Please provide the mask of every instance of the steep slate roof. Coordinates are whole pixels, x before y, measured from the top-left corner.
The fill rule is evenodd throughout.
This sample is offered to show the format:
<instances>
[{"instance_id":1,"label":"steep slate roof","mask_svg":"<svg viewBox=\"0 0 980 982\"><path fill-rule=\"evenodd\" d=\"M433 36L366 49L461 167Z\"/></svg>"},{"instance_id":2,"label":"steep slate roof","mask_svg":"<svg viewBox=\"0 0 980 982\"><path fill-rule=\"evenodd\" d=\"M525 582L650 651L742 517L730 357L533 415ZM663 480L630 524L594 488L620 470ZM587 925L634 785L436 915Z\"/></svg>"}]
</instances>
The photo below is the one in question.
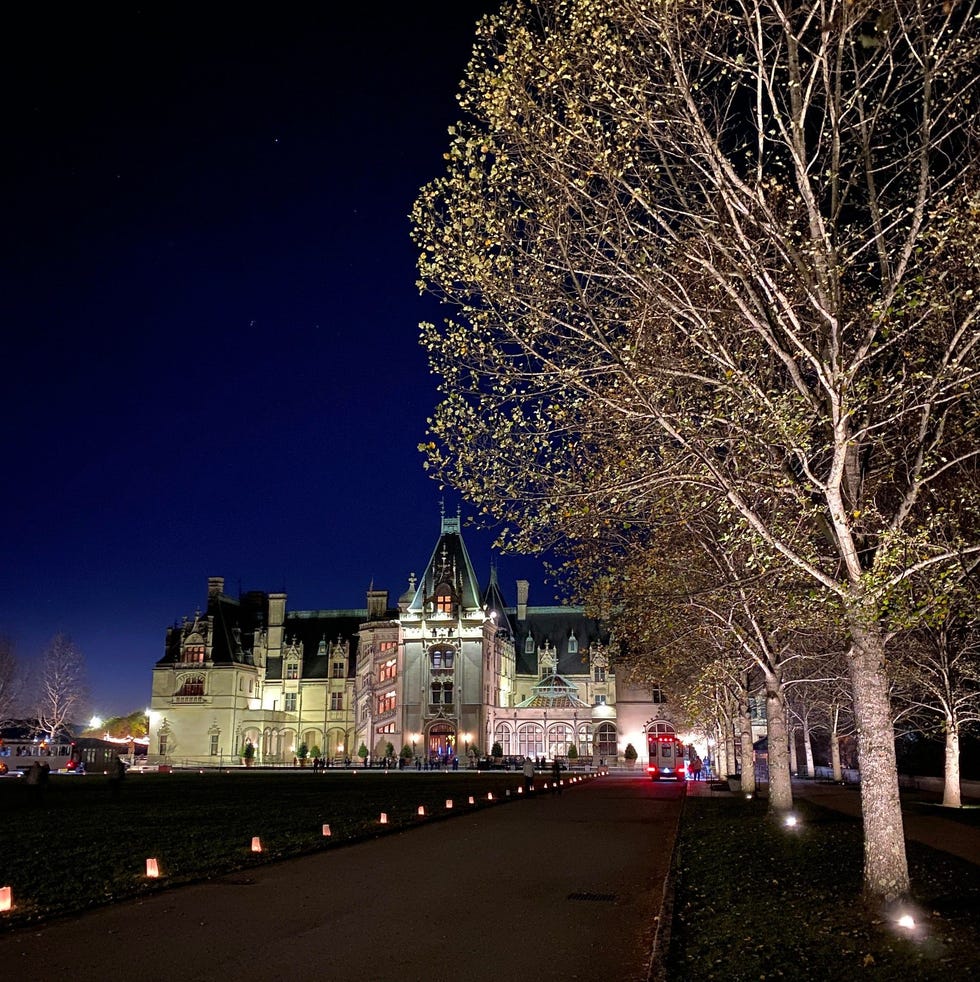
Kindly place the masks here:
<instances>
[{"instance_id":1,"label":"steep slate roof","mask_svg":"<svg viewBox=\"0 0 980 982\"><path fill-rule=\"evenodd\" d=\"M268 595L253 592L245 596L241 602L221 593L209 595L206 614L197 613L194 619L168 629L164 655L157 663L158 667L179 662L183 640L198 623L206 623L208 617L213 617L213 631L211 639L211 660L214 665L253 664L252 649L254 635L266 622L268 607Z\"/></svg>"},{"instance_id":2,"label":"steep slate roof","mask_svg":"<svg viewBox=\"0 0 980 982\"><path fill-rule=\"evenodd\" d=\"M358 627L369 619L366 609L326 611L287 611L283 629L283 644L284 650L293 640L303 643L303 660L301 675L302 679L325 679L329 677L330 667L330 647L337 641L350 641L348 662L345 668L347 676L353 675L355 670L359 636ZM282 658L269 658L266 668L266 678L271 679L282 679ZM397 611L391 615L397 618Z\"/></svg>"},{"instance_id":3,"label":"steep slate roof","mask_svg":"<svg viewBox=\"0 0 980 982\"><path fill-rule=\"evenodd\" d=\"M471 561L460 533L460 518L442 516L441 533L408 609L417 613L423 612L425 599L433 595L435 588L442 582L448 582L456 592L459 601L464 609L480 609L483 604L482 593Z\"/></svg>"},{"instance_id":4,"label":"steep slate roof","mask_svg":"<svg viewBox=\"0 0 980 982\"><path fill-rule=\"evenodd\" d=\"M515 625L514 640L516 652L516 666L518 674L536 674L538 670L537 651L546 643L555 649L558 674L563 675L581 675L589 672L588 648L595 643L607 644L609 640L609 631L603 628L598 620L586 617L578 607L529 607L525 621L517 621L516 608L509 608L508 614ZM529 655L525 650L528 634L533 638L535 651ZM578 651L569 652L568 647L573 635L577 643Z\"/></svg>"},{"instance_id":5,"label":"steep slate roof","mask_svg":"<svg viewBox=\"0 0 980 982\"><path fill-rule=\"evenodd\" d=\"M488 614L496 613L498 632L510 637L514 635L514 627L501 591L497 577L496 568L492 566L489 583L483 594L483 602Z\"/></svg>"}]
</instances>

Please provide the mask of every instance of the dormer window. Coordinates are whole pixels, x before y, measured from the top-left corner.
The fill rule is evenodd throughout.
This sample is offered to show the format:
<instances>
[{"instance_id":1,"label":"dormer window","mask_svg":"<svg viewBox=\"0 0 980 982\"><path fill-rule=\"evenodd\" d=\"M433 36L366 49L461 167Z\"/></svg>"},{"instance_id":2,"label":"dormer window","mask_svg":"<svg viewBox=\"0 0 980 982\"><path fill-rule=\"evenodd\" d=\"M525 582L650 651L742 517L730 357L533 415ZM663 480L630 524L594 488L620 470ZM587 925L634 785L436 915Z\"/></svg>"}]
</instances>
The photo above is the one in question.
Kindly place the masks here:
<instances>
[{"instance_id":1,"label":"dormer window","mask_svg":"<svg viewBox=\"0 0 980 982\"><path fill-rule=\"evenodd\" d=\"M578 644L576 637L572 634L569 639L567 649L568 653L572 654L577 653L579 649Z\"/></svg>"},{"instance_id":2,"label":"dormer window","mask_svg":"<svg viewBox=\"0 0 980 982\"><path fill-rule=\"evenodd\" d=\"M186 645L183 650L182 661L185 663L202 664L205 660L205 646L201 643L192 643Z\"/></svg>"},{"instance_id":3,"label":"dormer window","mask_svg":"<svg viewBox=\"0 0 980 982\"><path fill-rule=\"evenodd\" d=\"M436 613L451 615L453 609L452 596L446 587L441 587L434 597L434 609Z\"/></svg>"},{"instance_id":4,"label":"dormer window","mask_svg":"<svg viewBox=\"0 0 980 982\"><path fill-rule=\"evenodd\" d=\"M525 642L525 647L524 649L526 654L533 654L535 650L535 646L533 636L528 635Z\"/></svg>"},{"instance_id":5,"label":"dormer window","mask_svg":"<svg viewBox=\"0 0 980 982\"><path fill-rule=\"evenodd\" d=\"M286 663L286 674L285 676L287 680L295 680L299 678L299 662L291 661Z\"/></svg>"}]
</instances>

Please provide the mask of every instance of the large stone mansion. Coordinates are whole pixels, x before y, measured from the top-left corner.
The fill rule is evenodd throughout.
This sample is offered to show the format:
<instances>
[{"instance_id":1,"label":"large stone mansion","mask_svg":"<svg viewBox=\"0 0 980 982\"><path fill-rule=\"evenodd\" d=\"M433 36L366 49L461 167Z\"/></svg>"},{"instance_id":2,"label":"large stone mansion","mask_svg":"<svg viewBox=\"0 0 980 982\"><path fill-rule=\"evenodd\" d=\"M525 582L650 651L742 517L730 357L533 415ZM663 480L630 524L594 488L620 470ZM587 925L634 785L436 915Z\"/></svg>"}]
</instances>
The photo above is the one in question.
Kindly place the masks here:
<instances>
[{"instance_id":1,"label":"large stone mansion","mask_svg":"<svg viewBox=\"0 0 980 982\"><path fill-rule=\"evenodd\" d=\"M436 545L420 579L413 575L394 605L385 590L368 590L366 609L289 611L286 593L248 592L236 598L225 594L223 577L208 578L206 609L167 631L165 653L153 670L149 752L151 760L206 764L238 757L249 741L259 764L293 763L299 747L336 761L355 758L361 745L376 759L392 744L396 755L408 746L423 761L488 754L498 742L504 755L565 757L573 744L581 758L614 762L631 742L645 763L647 735L674 731L658 692L636 687L616 674L615 646L601 624L574 606L530 607L528 581L516 581L516 605L506 604L494 570L481 590L461 534L459 517L443 517Z\"/></svg>"}]
</instances>

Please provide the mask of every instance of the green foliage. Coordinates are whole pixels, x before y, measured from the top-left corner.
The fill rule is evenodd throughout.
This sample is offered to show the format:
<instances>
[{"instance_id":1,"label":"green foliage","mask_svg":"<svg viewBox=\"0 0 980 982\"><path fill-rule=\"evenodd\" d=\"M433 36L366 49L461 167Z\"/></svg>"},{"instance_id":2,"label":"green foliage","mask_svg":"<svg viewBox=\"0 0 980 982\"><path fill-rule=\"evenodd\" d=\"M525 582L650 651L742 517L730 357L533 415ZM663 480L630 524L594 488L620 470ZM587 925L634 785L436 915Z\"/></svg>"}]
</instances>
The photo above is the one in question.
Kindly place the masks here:
<instances>
[{"instance_id":1,"label":"green foliage","mask_svg":"<svg viewBox=\"0 0 980 982\"><path fill-rule=\"evenodd\" d=\"M570 761L578 759L578 751L576 745L573 743L569 743L567 750L567 756Z\"/></svg>"},{"instance_id":2,"label":"green foliage","mask_svg":"<svg viewBox=\"0 0 980 982\"><path fill-rule=\"evenodd\" d=\"M408 744L404 744L402 748L399 755L401 759L407 761L412 759L413 753L411 748Z\"/></svg>"},{"instance_id":3,"label":"green foliage","mask_svg":"<svg viewBox=\"0 0 980 982\"><path fill-rule=\"evenodd\" d=\"M362 759L362 761L366 759L368 755L368 750L365 744L362 742L357 751L357 756Z\"/></svg>"},{"instance_id":4,"label":"green foliage","mask_svg":"<svg viewBox=\"0 0 980 982\"><path fill-rule=\"evenodd\" d=\"M252 759L255 755L255 745L249 740L247 740L242 749L240 756L244 759Z\"/></svg>"},{"instance_id":5,"label":"green foliage","mask_svg":"<svg viewBox=\"0 0 980 982\"><path fill-rule=\"evenodd\" d=\"M309 750L307 745L305 742L301 742L297 750L297 757L301 760L306 759L309 755Z\"/></svg>"},{"instance_id":6,"label":"green foliage","mask_svg":"<svg viewBox=\"0 0 980 982\"><path fill-rule=\"evenodd\" d=\"M384 750L386 757L392 757L394 754L394 745L390 742L386 742Z\"/></svg>"},{"instance_id":7,"label":"green foliage","mask_svg":"<svg viewBox=\"0 0 980 982\"><path fill-rule=\"evenodd\" d=\"M321 749L318 745L314 745L311 749L310 754L312 757L317 758L321 757Z\"/></svg>"},{"instance_id":8,"label":"green foliage","mask_svg":"<svg viewBox=\"0 0 980 982\"><path fill-rule=\"evenodd\" d=\"M628 743L624 751L624 758L627 760L635 760L638 758L638 754L633 744L632 743Z\"/></svg>"},{"instance_id":9,"label":"green foliage","mask_svg":"<svg viewBox=\"0 0 980 982\"><path fill-rule=\"evenodd\" d=\"M495 758L499 758L503 756L501 743L497 742L494 742L491 749L491 756Z\"/></svg>"}]
</instances>

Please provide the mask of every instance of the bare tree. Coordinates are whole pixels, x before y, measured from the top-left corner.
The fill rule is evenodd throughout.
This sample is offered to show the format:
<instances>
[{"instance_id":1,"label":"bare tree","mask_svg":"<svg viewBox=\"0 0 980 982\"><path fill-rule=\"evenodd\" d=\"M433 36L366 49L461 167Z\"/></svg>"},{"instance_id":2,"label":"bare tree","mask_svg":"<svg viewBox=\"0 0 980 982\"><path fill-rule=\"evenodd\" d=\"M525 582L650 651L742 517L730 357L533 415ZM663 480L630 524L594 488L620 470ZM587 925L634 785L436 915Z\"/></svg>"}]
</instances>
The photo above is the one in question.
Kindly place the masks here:
<instances>
[{"instance_id":1,"label":"bare tree","mask_svg":"<svg viewBox=\"0 0 980 982\"><path fill-rule=\"evenodd\" d=\"M39 730L53 739L58 735L67 732L81 709L86 693L86 672L84 658L67 635L57 634L41 655L36 695L36 716Z\"/></svg>"},{"instance_id":2,"label":"bare tree","mask_svg":"<svg viewBox=\"0 0 980 982\"><path fill-rule=\"evenodd\" d=\"M866 891L888 901L908 893L887 670L887 599L915 569L953 578L980 546L980 534L968 503L947 491L976 461L980 271L973 259L980 218L973 109L978 81L976 1L891 0L876 8L844 0L647 3L643 0L514 0L482 24L459 98L465 117L451 133L446 174L421 191L413 215L422 284L456 309L442 326L423 325L422 340L443 392L425 448L436 476L460 489L525 545L553 541L567 516L604 518L624 497L638 503L669 482L719 499L741 525L735 536L756 541L810 579L815 603L836 603L850 634L848 662L861 759Z\"/></svg>"},{"instance_id":3,"label":"bare tree","mask_svg":"<svg viewBox=\"0 0 980 982\"><path fill-rule=\"evenodd\" d=\"M940 737L945 744L943 805L961 807L960 742L963 733L980 725L980 618L975 614L971 617L945 616L939 623L925 626L903 637L907 655L896 668L894 696L897 714L904 729Z\"/></svg>"},{"instance_id":4,"label":"bare tree","mask_svg":"<svg viewBox=\"0 0 980 982\"><path fill-rule=\"evenodd\" d=\"M22 688L22 677L20 665L12 641L6 637L0 637L0 727L8 724L18 716L21 710L20 699Z\"/></svg>"}]
</instances>

